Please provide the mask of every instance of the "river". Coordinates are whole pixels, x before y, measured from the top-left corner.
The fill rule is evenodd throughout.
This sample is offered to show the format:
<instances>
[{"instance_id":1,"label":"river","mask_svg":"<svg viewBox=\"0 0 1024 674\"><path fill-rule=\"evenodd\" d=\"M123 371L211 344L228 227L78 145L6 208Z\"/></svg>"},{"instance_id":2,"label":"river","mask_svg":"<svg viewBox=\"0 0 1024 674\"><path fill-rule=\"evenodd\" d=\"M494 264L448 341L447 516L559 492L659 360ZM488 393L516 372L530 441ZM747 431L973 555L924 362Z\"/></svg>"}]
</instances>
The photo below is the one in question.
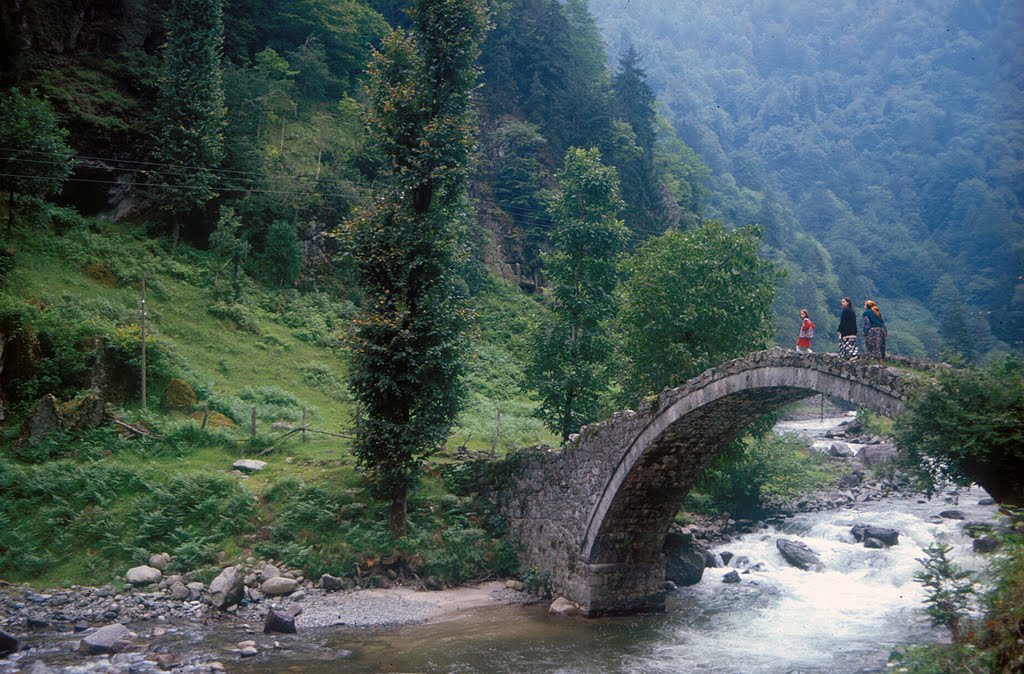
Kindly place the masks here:
<instances>
[{"instance_id":1,"label":"river","mask_svg":"<svg viewBox=\"0 0 1024 674\"><path fill-rule=\"evenodd\" d=\"M611 619L568 619L547 614L544 606L499 608L476 611L449 621L388 630L351 630L307 633L265 662L244 663L245 672L328 672L563 673L666 673L705 672L767 674L790 672L839 674L884 671L889 654L897 645L935 641L947 637L943 630L932 629L923 610L924 590L913 579L923 549L940 533L953 547L954 560L967 568L980 569L985 561L971 551L971 540L961 533L962 521L934 517L955 502L968 521L994 519L996 507L977 505L987 494L976 488L955 496L944 495L931 499L890 499L839 510L796 515L780 527L741 537L717 548L765 565L765 570L742 575L740 584L723 584L722 577L731 569L707 569L700 584L674 591L663 614ZM802 540L819 554L825 568L820 572L805 572L787 565L774 546L778 537ZM849 530L856 522L894 528L900 532L899 545L885 549L868 549L854 542ZM806 422L784 422L776 430L802 433L826 448L823 433L844 419L828 418ZM351 652L340 662L341 651Z\"/></svg>"}]
</instances>

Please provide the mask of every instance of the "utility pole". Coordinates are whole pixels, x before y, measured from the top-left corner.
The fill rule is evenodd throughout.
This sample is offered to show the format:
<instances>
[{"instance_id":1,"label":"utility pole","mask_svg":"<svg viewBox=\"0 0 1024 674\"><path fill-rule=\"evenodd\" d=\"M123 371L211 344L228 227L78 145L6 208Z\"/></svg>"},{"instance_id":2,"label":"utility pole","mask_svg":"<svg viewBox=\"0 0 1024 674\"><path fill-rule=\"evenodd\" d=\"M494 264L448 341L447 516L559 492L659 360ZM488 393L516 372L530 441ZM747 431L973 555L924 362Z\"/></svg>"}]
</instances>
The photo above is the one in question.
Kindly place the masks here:
<instances>
[{"instance_id":1,"label":"utility pole","mask_svg":"<svg viewBox=\"0 0 1024 674\"><path fill-rule=\"evenodd\" d=\"M147 409L146 345L146 339L147 335L146 328L146 277L143 273L141 281L141 319L140 323L141 331L141 403L142 413L145 414Z\"/></svg>"}]
</instances>

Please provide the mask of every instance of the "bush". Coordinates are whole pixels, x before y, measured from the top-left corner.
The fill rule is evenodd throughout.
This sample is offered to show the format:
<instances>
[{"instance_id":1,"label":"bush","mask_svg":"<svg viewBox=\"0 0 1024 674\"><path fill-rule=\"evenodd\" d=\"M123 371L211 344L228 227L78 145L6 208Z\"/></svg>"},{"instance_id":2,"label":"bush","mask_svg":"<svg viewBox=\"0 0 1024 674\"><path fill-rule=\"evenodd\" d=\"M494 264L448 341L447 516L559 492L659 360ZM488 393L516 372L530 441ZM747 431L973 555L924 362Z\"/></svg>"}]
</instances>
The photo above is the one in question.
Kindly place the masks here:
<instances>
[{"instance_id":1,"label":"bush","mask_svg":"<svg viewBox=\"0 0 1024 674\"><path fill-rule=\"evenodd\" d=\"M240 330L258 335L261 333L257 314L252 309L241 304L227 304L219 301L219 303L209 306L207 310L210 314L222 320L230 321Z\"/></svg>"},{"instance_id":2,"label":"bush","mask_svg":"<svg viewBox=\"0 0 1024 674\"><path fill-rule=\"evenodd\" d=\"M789 501L822 485L829 479L820 457L807 450L803 441L793 436L782 436L768 433L758 438L746 438L736 442L714 460L701 477L693 492L687 498L685 506L688 510L713 514L717 511L730 513L738 517L759 517L771 508L783 505ZM714 504L710 513L708 504Z\"/></svg>"},{"instance_id":3,"label":"bush","mask_svg":"<svg viewBox=\"0 0 1024 674\"><path fill-rule=\"evenodd\" d=\"M1024 361L1008 358L985 370L959 369L938 372L930 379L918 378L910 391L908 408L895 424L896 443L907 453L909 468L914 471L928 492L934 491L937 485L949 479L960 486L975 482L1002 504L1024 506Z\"/></svg>"}]
</instances>

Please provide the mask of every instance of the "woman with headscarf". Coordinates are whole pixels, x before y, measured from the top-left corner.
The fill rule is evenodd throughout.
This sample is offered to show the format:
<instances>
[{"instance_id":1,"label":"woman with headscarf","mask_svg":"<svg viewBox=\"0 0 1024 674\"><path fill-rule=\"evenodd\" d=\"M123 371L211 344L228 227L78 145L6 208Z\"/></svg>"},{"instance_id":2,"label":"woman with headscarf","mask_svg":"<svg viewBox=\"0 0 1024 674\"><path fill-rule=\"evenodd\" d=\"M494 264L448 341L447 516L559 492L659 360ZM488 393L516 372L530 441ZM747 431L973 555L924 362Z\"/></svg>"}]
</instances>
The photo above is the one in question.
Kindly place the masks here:
<instances>
[{"instance_id":1,"label":"woman with headscarf","mask_svg":"<svg viewBox=\"0 0 1024 674\"><path fill-rule=\"evenodd\" d=\"M876 359L880 364L885 357L887 331L884 320L877 304L871 300L866 300L864 308L862 324L865 336L865 344L869 356Z\"/></svg>"},{"instance_id":2,"label":"woman with headscarf","mask_svg":"<svg viewBox=\"0 0 1024 674\"><path fill-rule=\"evenodd\" d=\"M857 324L855 312L852 307L852 303L849 297L842 297L841 304L842 308L838 330L839 340L839 356L847 360L852 360L858 356L857 332Z\"/></svg>"},{"instance_id":3,"label":"woman with headscarf","mask_svg":"<svg viewBox=\"0 0 1024 674\"><path fill-rule=\"evenodd\" d=\"M797 352L813 353L811 349L815 326L809 317L809 312L805 309L801 309L799 313L802 320L797 342Z\"/></svg>"}]
</instances>

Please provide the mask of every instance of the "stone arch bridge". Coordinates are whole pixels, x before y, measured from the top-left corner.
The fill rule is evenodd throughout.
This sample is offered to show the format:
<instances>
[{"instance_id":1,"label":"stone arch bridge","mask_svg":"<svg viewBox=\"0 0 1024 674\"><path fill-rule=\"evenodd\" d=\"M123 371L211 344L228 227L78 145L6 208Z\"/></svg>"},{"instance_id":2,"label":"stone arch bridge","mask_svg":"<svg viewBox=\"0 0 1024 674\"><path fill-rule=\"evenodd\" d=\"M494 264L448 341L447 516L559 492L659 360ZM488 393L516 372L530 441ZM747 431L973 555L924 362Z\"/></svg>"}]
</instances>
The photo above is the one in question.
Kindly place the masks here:
<instances>
[{"instance_id":1,"label":"stone arch bridge","mask_svg":"<svg viewBox=\"0 0 1024 674\"><path fill-rule=\"evenodd\" d=\"M618 412L607 420L586 426L560 450L530 449L512 456L516 469L498 497L513 539L522 544L524 564L547 576L553 591L577 603L588 616L626 614L665 608L663 543L671 523L686 494L713 457L762 415L782 406L816 394L840 398L893 419L903 411L905 397L898 372L881 366L847 362L831 354L807 354L776 348L724 363L647 402L639 410Z\"/></svg>"}]
</instances>

